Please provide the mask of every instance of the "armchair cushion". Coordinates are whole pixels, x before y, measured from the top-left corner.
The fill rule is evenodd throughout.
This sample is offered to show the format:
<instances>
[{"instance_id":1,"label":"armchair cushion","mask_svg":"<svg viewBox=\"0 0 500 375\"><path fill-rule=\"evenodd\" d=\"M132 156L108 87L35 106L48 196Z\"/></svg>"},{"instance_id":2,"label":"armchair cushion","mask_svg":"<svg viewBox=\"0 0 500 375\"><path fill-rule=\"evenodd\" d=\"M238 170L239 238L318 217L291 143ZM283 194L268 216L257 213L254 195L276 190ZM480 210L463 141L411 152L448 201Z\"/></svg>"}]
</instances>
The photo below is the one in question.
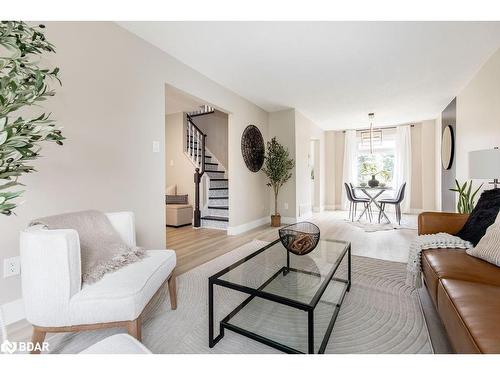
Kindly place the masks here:
<instances>
[{"instance_id":1,"label":"armchair cushion","mask_svg":"<svg viewBox=\"0 0 500 375\"><path fill-rule=\"evenodd\" d=\"M83 284L81 291L70 300L70 315L71 325L93 324L100 323L135 320L141 313L143 309L173 270L176 264L176 256L174 250L149 250L146 257L139 262L130 264L112 273L107 274L95 284Z\"/></svg>"}]
</instances>

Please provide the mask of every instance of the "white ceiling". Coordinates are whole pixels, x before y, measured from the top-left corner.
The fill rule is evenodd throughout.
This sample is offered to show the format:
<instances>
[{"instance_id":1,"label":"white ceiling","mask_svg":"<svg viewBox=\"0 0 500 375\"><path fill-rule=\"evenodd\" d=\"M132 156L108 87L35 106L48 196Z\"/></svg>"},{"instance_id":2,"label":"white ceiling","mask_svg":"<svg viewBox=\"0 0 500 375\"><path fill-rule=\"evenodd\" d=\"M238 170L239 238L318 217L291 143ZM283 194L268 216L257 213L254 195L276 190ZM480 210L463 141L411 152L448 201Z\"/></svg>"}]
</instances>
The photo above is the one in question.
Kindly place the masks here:
<instances>
[{"instance_id":1,"label":"white ceiling","mask_svg":"<svg viewBox=\"0 0 500 375\"><path fill-rule=\"evenodd\" d=\"M296 108L326 130L364 127L368 122L367 113L376 112L375 125L396 124L435 118L469 81L482 65L500 46L500 22L495 22L119 22L122 26L146 40L198 71L270 112L288 108Z\"/></svg>"}]
</instances>

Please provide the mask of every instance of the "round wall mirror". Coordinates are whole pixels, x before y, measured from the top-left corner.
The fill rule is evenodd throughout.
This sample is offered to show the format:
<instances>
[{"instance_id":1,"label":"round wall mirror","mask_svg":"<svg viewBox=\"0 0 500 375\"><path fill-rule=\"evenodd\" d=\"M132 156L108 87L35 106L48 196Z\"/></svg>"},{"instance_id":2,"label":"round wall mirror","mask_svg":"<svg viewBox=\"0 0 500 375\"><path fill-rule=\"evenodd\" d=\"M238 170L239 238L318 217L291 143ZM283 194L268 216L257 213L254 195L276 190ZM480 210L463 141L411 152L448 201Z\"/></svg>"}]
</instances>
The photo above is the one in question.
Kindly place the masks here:
<instances>
[{"instance_id":1,"label":"round wall mirror","mask_svg":"<svg viewBox=\"0 0 500 375\"><path fill-rule=\"evenodd\" d=\"M451 125L449 125L444 128L442 135L441 156L442 161L442 165L444 169L449 170L453 164L454 152L454 138L453 129Z\"/></svg>"},{"instance_id":2,"label":"round wall mirror","mask_svg":"<svg viewBox=\"0 0 500 375\"><path fill-rule=\"evenodd\" d=\"M261 168L264 162L264 157L265 149L264 140L262 135L259 129L254 125L248 125L245 129L242 136L241 143L241 149L243 158L248 169L253 172L258 172Z\"/></svg>"}]
</instances>

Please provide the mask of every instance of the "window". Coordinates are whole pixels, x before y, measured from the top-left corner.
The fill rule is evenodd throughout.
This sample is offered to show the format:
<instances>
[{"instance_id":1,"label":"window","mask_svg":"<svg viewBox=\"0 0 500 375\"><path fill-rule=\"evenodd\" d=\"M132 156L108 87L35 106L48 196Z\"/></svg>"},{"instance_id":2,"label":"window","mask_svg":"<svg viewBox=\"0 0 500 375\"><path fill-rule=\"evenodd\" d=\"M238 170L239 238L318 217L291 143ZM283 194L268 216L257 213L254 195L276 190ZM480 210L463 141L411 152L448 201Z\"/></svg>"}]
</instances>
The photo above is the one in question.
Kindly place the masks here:
<instances>
[{"instance_id":1,"label":"window","mask_svg":"<svg viewBox=\"0 0 500 375\"><path fill-rule=\"evenodd\" d=\"M357 169L359 182L368 182L372 175L376 173L376 179L380 182L384 183L388 186L392 185L394 169L395 147L395 137L396 133L394 129L389 129L385 130L373 130L373 154L370 154L370 148L369 131L362 131L357 134L358 148L358 162Z\"/></svg>"}]
</instances>

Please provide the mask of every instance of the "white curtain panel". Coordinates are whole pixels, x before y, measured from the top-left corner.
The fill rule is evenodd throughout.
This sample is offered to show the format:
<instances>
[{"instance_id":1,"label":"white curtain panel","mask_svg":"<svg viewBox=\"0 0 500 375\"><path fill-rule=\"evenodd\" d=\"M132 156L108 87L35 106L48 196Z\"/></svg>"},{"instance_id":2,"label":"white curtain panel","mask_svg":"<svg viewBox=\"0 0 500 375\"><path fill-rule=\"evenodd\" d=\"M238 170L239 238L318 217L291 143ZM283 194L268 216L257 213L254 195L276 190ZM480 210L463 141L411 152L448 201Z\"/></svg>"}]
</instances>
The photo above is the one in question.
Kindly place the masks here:
<instances>
[{"instance_id":1,"label":"white curtain panel","mask_svg":"<svg viewBox=\"0 0 500 375\"><path fill-rule=\"evenodd\" d=\"M343 183L345 182L348 183L353 182L356 186L357 182L357 169L358 147L355 130L347 130L345 133L344 156L343 164L342 199L342 207L345 211L349 209L349 203Z\"/></svg>"},{"instance_id":2,"label":"white curtain panel","mask_svg":"<svg viewBox=\"0 0 500 375\"><path fill-rule=\"evenodd\" d=\"M396 145L395 155L393 184L395 190L394 194L396 194L400 186L406 181L405 198L401 205L401 209L404 214L410 212L411 188L411 174L412 170L411 166L412 162L411 145L411 128L408 124L404 126L398 126L397 128L395 145Z\"/></svg>"}]
</instances>

